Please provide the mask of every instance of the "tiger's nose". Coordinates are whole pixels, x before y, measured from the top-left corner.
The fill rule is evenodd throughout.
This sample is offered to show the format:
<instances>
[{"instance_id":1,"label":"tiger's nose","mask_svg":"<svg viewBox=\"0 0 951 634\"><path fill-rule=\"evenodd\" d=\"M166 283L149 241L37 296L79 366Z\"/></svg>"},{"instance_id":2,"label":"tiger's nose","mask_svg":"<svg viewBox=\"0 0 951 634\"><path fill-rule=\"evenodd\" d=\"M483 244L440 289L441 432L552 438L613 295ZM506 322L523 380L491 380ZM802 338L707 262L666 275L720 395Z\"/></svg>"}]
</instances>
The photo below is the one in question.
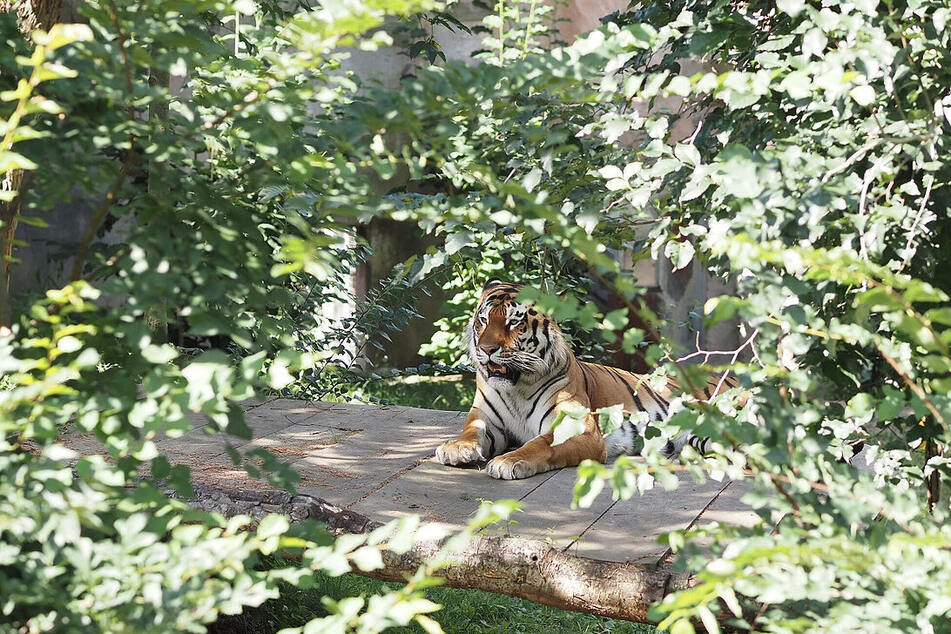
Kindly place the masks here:
<instances>
[{"instance_id":1,"label":"tiger's nose","mask_svg":"<svg viewBox=\"0 0 951 634\"><path fill-rule=\"evenodd\" d=\"M488 343L482 343L484 344L479 344L479 348L483 351L489 356L496 351L499 350L500 346Z\"/></svg>"}]
</instances>

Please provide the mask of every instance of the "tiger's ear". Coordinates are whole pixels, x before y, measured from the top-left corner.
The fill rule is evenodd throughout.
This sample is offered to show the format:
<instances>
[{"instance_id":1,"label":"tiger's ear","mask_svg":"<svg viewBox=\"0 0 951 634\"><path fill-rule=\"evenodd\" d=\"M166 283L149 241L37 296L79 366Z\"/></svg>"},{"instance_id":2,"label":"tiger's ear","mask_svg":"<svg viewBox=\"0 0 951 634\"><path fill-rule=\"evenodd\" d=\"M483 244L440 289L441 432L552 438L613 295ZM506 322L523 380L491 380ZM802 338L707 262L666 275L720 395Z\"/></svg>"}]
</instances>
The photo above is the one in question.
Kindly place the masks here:
<instances>
[{"instance_id":1,"label":"tiger's ear","mask_svg":"<svg viewBox=\"0 0 951 634\"><path fill-rule=\"evenodd\" d=\"M483 291L487 290L492 287L503 283L503 280L497 277L492 277L488 280L487 280L483 287Z\"/></svg>"}]
</instances>

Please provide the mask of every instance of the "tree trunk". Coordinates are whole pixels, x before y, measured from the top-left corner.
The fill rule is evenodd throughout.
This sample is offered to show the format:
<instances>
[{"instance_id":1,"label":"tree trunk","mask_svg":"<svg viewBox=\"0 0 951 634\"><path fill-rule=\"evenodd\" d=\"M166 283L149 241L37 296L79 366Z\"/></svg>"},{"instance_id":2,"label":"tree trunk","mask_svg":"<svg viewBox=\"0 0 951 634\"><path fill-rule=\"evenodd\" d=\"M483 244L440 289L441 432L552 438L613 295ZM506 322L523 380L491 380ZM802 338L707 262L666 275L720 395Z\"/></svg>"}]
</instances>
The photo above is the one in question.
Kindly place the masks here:
<instances>
[{"instance_id":1,"label":"tree trunk","mask_svg":"<svg viewBox=\"0 0 951 634\"><path fill-rule=\"evenodd\" d=\"M0 202L0 330L12 324L12 290L10 286L10 268L14 243L26 180L21 170L15 170L5 173L0 180L0 190L17 192L18 195L8 202ZM62 10L62 0L0 0L0 12L15 12L18 19L19 30L26 36L35 29L48 29L59 20Z\"/></svg>"},{"instance_id":2,"label":"tree trunk","mask_svg":"<svg viewBox=\"0 0 951 634\"><path fill-rule=\"evenodd\" d=\"M16 12L20 31L25 35L36 29L48 30L51 26L59 21L62 10L62 0L0 0L0 12Z\"/></svg>"},{"instance_id":3,"label":"tree trunk","mask_svg":"<svg viewBox=\"0 0 951 634\"><path fill-rule=\"evenodd\" d=\"M508 537L474 537L466 548L453 556L453 564L437 573L450 587L476 589L526 599L561 609L644 623L648 622L648 608L668 593L688 587L689 575L673 572L669 565L651 566L613 562L569 555L540 541ZM439 544L432 542L419 542L405 555L383 552L385 568L359 574L388 581L403 581L438 551Z\"/></svg>"},{"instance_id":4,"label":"tree trunk","mask_svg":"<svg viewBox=\"0 0 951 634\"><path fill-rule=\"evenodd\" d=\"M11 191L17 194L11 201L0 201L0 329L11 326L13 320L12 307L12 291L10 285L10 269L12 262L13 248L20 210L23 191L24 172L20 170L12 170L3 175L0 179L0 191Z\"/></svg>"},{"instance_id":5,"label":"tree trunk","mask_svg":"<svg viewBox=\"0 0 951 634\"><path fill-rule=\"evenodd\" d=\"M530 600L557 608L640 622L649 622L647 613L649 606L669 593L686 588L691 582L688 574L675 572L666 564L656 566L611 562L569 555L540 541L509 537L485 537L475 536L465 549L453 555L453 564L437 572L450 587L482 590ZM325 523L335 534L371 532L382 524L359 514L342 509L322 499L306 495L293 496L283 491L247 491L229 490L195 483L196 496L188 503L194 507L227 515L248 514L259 519L269 513L281 513L298 522L310 519ZM357 574L388 581L402 582L439 551L441 542L418 541L409 551L402 555L383 551L384 568L367 572L355 570Z\"/></svg>"}]
</instances>

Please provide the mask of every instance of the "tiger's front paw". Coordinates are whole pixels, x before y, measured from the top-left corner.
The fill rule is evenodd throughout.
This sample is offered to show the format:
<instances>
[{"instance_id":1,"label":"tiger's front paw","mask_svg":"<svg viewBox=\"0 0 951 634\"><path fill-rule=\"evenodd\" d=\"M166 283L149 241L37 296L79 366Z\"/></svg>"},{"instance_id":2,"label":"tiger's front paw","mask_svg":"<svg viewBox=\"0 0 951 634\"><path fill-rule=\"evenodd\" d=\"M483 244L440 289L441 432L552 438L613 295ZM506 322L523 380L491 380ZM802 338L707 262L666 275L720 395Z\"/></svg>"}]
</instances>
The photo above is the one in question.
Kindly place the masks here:
<instances>
[{"instance_id":1,"label":"tiger's front paw","mask_svg":"<svg viewBox=\"0 0 951 634\"><path fill-rule=\"evenodd\" d=\"M476 441L470 441L456 440L458 441L446 442L437 449L435 454L436 460L443 464L456 466L469 464L485 460L480 444Z\"/></svg>"},{"instance_id":2,"label":"tiger's front paw","mask_svg":"<svg viewBox=\"0 0 951 634\"><path fill-rule=\"evenodd\" d=\"M515 457L511 457L507 455L503 455L490 460L486 466L486 473L494 478L510 480L527 478L532 476L539 472L537 465L528 461Z\"/></svg>"}]
</instances>

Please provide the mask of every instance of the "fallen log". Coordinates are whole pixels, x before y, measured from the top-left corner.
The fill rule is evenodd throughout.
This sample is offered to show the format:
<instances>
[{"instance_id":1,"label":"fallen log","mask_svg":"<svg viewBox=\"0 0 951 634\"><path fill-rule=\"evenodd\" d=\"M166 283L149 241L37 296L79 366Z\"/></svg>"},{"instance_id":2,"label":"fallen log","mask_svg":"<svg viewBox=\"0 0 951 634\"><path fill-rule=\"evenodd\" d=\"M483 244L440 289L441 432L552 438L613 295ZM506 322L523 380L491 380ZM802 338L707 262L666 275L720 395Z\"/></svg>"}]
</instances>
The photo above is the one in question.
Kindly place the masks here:
<instances>
[{"instance_id":1,"label":"fallen log","mask_svg":"<svg viewBox=\"0 0 951 634\"><path fill-rule=\"evenodd\" d=\"M656 566L605 561L567 554L542 541L511 537L476 537L472 538L466 547L452 556L452 564L437 573L450 587L482 590L530 600L557 608L638 622L649 622L647 613L649 606L669 593L689 587L689 574L674 572L667 563ZM383 524L364 516L338 507L322 499L306 495L292 495L283 491L233 491L195 484L196 496L188 502L195 507L228 515L247 514L260 518L270 513L281 513L298 522L309 519L325 523L335 534L369 532ZM442 542L427 540L416 542L410 550L401 555L383 550L384 568L368 572L353 570L358 574L387 581L402 582L419 568L425 560L436 556Z\"/></svg>"},{"instance_id":2,"label":"fallen log","mask_svg":"<svg viewBox=\"0 0 951 634\"><path fill-rule=\"evenodd\" d=\"M673 572L668 565L653 567L599 560L565 554L544 542L514 537L477 537L472 538L467 547L452 556L453 564L437 573L450 587L482 590L530 600L557 608L640 622L649 622L648 611L651 604L662 599L667 593L688 587L689 575ZM420 542L404 555L384 553L385 568L362 574L389 581L403 581L406 574L414 572L426 558L435 556L439 545L431 542Z\"/></svg>"}]
</instances>

